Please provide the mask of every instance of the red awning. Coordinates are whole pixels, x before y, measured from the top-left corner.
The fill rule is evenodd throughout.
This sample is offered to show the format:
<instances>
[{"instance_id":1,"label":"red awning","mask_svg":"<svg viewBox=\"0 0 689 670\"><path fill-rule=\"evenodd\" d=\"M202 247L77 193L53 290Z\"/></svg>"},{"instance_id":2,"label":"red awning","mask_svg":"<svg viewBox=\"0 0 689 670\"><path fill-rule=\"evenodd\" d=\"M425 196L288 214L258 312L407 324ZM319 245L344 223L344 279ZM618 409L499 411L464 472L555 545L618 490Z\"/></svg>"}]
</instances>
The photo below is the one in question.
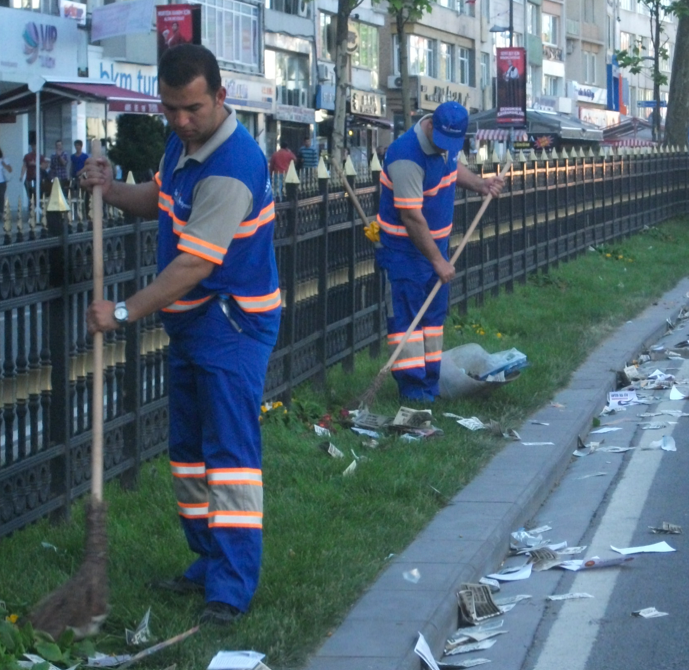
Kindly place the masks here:
<instances>
[{"instance_id":1,"label":"red awning","mask_svg":"<svg viewBox=\"0 0 689 670\"><path fill-rule=\"evenodd\" d=\"M645 139L639 138L626 138L624 139L613 139L605 140L605 144L612 146L619 146L642 147L651 147L656 146L657 143L652 140Z\"/></svg>"},{"instance_id":2,"label":"red awning","mask_svg":"<svg viewBox=\"0 0 689 670\"><path fill-rule=\"evenodd\" d=\"M476 133L476 140L502 141L509 141L511 136L511 129L478 129ZM515 130L513 137L514 141L528 141L528 136L526 132L522 130Z\"/></svg>"},{"instance_id":3,"label":"red awning","mask_svg":"<svg viewBox=\"0 0 689 670\"><path fill-rule=\"evenodd\" d=\"M46 81L40 93L42 106L73 100L95 102L107 104L108 110L112 112L156 114L163 114L159 99L152 96L122 88L111 84L89 80L82 82L71 80L69 81ZM24 85L14 89L0 96L0 114L17 113L24 113L35 108L35 94L29 90L28 86Z\"/></svg>"}]
</instances>

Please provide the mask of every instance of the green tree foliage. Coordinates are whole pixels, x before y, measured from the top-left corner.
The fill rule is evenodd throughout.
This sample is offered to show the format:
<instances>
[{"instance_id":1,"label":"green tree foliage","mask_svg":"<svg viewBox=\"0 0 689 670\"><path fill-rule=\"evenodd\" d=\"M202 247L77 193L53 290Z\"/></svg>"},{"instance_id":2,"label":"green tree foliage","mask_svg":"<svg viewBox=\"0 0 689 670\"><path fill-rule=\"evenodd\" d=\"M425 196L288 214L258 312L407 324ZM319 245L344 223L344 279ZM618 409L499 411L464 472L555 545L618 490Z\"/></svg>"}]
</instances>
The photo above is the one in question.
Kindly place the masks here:
<instances>
[{"instance_id":1,"label":"green tree foliage","mask_svg":"<svg viewBox=\"0 0 689 670\"><path fill-rule=\"evenodd\" d=\"M150 176L150 172L156 172L165 147L166 135L166 130L161 117L138 114L123 114L118 117L117 124L117 140L114 146L109 150L109 157L115 164L121 165L124 177L131 171L138 182L143 180Z\"/></svg>"}]
</instances>

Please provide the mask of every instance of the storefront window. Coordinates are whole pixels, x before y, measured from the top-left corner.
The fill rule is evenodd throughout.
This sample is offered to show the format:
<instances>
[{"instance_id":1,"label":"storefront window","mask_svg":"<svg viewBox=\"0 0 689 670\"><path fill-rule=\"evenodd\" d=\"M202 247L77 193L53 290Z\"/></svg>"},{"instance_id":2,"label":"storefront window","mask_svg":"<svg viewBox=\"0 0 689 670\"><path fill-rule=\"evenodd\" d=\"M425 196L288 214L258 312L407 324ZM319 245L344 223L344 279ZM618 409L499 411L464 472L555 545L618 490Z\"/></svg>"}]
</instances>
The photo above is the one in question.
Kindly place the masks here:
<instances>
[{"instance_id":1,"label":"storefront window","mask_svg":"<svg viewBox=\"0 0 689 670\"><path fill-rule=\"evenodd\" d=\"M351 58L352 65L377 71L379 68L379 36L378 27L371 25L357 22L353 22L349 25L358 33L358 49L353 53Z\"/></svg>"},{"instance_id":2,"label":"storefront window","mask_svg":"<svg viewBox=\"0 0 689 670\"><path fill-rule=\"evenodd\" d=\"M203 44L213 51L219 60L243 66L258 71L260 67L260 41L259 10L257 6L235 0L202 0L202 38Z\"/></svg>"}]
</instances>

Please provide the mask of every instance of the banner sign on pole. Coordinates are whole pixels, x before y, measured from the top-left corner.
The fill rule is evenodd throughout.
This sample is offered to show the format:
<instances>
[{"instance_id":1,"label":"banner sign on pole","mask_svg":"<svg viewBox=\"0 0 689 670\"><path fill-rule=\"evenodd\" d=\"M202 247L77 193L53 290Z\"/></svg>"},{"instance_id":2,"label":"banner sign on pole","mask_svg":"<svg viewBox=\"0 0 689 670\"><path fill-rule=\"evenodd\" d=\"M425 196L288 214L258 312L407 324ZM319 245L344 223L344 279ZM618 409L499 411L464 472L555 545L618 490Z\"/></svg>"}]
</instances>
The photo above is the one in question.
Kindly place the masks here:
<instances>
[{"instance_id":1,"label":"banner sign on pole","mask_svg":"<svg viewBox=\"0 0 689 670\"><path fill-rule=\"evenodd\" d=\"M523 47L497 48L497 124L502 125L508 125L514 127L526 127L526 53Z\"/></svg>"}]
</instances>

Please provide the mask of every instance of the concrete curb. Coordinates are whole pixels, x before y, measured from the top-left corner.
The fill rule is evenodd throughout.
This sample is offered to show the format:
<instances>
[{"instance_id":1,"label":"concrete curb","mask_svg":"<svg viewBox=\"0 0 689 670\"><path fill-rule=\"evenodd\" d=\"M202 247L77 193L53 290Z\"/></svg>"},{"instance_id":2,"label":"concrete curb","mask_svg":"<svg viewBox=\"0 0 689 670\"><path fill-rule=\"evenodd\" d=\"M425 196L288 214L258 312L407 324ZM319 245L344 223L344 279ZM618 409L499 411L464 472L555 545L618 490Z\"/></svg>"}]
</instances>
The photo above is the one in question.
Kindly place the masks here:
<instances>
[{"instance_id":1,"label":"concrete curb","mask_svg":"<svg viewBox=\"0 0 689 670\"><path fill-rule=\"evenodd\" d=\"M515 442L509 443L431 522L400 556L396 557L353 608L340 626L309 661L305 670L419 670L420 658L413 651L419 632L423 633L432 651L438 656L447 638L457 627L457 606L455 592L461 583L474 581L497 568L508 551L509 534L534 516L567 467L578 436L588 434L592 420L604 406L607 393L616 388L616 372L666 332L668 319L673 320L687 301L688 277L631 322L626 323L596 349L573 375L568 386L556 395L554 402L564 405L563 410L548 405L535 413L519 430L523 442L554 442L555 446L526 446ZM402 573L417 568L422 576L417 585L404 581ZM545 422L550 426L530 424L534 420Z\"/></svg>"}]
</instances>

